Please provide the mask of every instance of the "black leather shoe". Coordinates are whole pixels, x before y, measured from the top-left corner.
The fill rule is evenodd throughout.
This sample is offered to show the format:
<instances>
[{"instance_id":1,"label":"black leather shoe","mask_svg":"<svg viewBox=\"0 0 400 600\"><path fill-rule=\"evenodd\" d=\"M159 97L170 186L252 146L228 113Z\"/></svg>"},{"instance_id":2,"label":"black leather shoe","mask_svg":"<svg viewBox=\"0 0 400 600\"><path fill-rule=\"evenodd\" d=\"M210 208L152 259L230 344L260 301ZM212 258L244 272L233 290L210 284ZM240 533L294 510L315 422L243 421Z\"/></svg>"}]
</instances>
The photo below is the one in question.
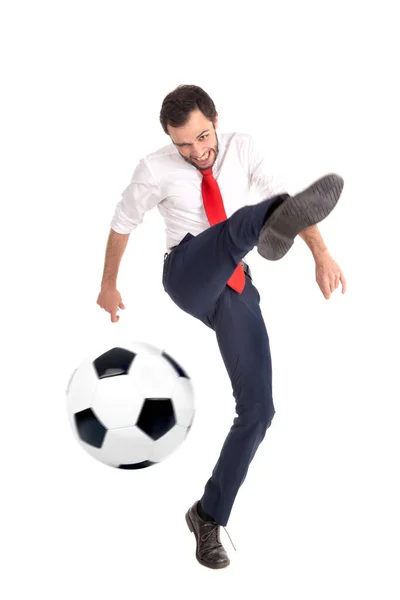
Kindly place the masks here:
<instances>
[{"instance_id":1,"label":"black leather shoe","mask_svg":"<svg viewBox=\"0 0 400 600\"><path fill-rule=\"evenodd\" d=\"M197 505L197 500L185 515L186 521L190 531L194 533L196 540L196 558L201 565L215 569L227 567L230 563L228 556L220 540L220 525L214 521L206 521L201 518L197 511Z\"/></svg>"},{"instance_id":2,"label":"black leather shoe","mask_svg":"<svg viewBox=\"0 0 400 600\"><path fill-rule=\"evenodd\" d=\"M301 192L293 196L289 196L276 208L265 222L259 236L257 252L265 258L272 261L282 258L288 251L294 243L294 238L304 229L318 223L327 217L336 205L343 189L344 181L339 175L331 174L323 177Z\"/></svg>"}]
</instances>

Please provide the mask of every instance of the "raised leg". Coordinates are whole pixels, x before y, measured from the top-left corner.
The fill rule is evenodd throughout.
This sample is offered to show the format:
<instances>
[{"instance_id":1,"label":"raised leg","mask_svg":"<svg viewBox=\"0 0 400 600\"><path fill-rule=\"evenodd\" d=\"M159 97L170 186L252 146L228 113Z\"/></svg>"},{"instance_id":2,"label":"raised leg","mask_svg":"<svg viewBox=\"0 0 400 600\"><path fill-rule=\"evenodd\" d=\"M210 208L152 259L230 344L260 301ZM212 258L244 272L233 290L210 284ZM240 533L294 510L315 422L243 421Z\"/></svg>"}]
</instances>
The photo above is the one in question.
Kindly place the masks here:
<instances>
[{"instance_id":1,"label":"raised leg","mask_svg":"<svg viewBox=\"0 0 400 600\"><path fill-rule=\"evenodd\" d=\"M223 291L230 277L241 260L257 244L260 232L265 222L273 211L285 200L287 196L278 196L255 205L245 206L236 211L231 217L224 221L212 226L196 236L189 234L167 257L164 263L163 284L165 289L172 299L180 308L197 317L206 314Z\"/></svg>"}]
</instances>

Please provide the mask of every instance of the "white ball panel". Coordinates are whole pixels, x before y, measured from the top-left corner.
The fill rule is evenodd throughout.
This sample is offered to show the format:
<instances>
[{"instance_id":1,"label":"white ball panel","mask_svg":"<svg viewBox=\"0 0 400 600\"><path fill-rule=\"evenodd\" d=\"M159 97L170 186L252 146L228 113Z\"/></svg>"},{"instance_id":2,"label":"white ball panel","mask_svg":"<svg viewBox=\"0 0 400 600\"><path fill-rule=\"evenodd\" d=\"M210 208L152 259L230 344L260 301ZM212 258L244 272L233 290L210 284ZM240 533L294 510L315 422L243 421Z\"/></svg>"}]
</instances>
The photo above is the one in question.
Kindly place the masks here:
<instances>
[{"instance_id":1,"label":"white ball panel","mask_svg":"<svg viewBox=\"0 0 400 600\"><path fill-rule=\"evenodd\" d=\"M129 375L119 375L99 380L97 388L96 396L93 401L93 409L98 417L107 428L110 429L135 425L141 410L144 401L144 397L139 392L136 385L136 380Z\"/></svg>"},{"instance_id":2,"label":"white ball panel","mask_svg":"<svg viewBox=\"0 0 400 600\"><path fill-rule=\"evenodd\" d=\"M86 443L80 440L82 446L90 455L106 465L114 467L118 467L120 463L118 461L112 460L104 453L103 448L97 448ZM108 435L107 433L105 440L106 440Z\"/></svg>"},{"instance_id":3,"label":"white ball panel","mask_svg":"<svg viewBox=\"0 0 400 600\"><path fill-rule=\"evenodd\" d=\"M165 360L162 356L139 354L134 360L130 370L129 375L132 379L136 388L144 398L171 398L172 394L177 378L177 374L169 362Z\"/></svg>"},{"instance_id":4,"label":"white ball panel","mask_svg":"<svg viewBox=\"0 0 400 600\"><path fill-rule=\"evenodd\" d=\"M103 454L109 460L116 461L117 465L122 464L127 464L138 463L149 459L154 442L153 440L137 427L133 426L119 429L113 429L108 431L102 448Z\"/></svg>"},{"instance_id":5,"label":"white ball panel","mask_svg":"<svg viewBox=\"0 0 400 600\"><path fill-rule=\"evenodd\" d=\"M92 403L96 395L98 380L97 375L91 362L88 358L76 369L68 385L67 392L68 410L73 413L79 412L92 406Z\"/></svg>"},{"instance_id":6,"label":"white ball panel","mask_svg":"<svg viewBox=\"0 0 400 600\"><path fill-rule=\"evenodd\" d=\"M184 441L186 434L187 428L175 425L169 432L153 443L149 461L160 462L175 451Z\"/></svg>"},{"instance_id":7,"label":"white ball panel","mask_svg":"<svg viewBox=\"0 0 400 600\"><path fill-rule=\"evenodd\" d=\"M173 405L176 416L177 424L187 427L192 423L194 417L195 411L194 389L191 380L183 377L181 377L176 381L172 396Z\"/></svg>"}]
</instances>

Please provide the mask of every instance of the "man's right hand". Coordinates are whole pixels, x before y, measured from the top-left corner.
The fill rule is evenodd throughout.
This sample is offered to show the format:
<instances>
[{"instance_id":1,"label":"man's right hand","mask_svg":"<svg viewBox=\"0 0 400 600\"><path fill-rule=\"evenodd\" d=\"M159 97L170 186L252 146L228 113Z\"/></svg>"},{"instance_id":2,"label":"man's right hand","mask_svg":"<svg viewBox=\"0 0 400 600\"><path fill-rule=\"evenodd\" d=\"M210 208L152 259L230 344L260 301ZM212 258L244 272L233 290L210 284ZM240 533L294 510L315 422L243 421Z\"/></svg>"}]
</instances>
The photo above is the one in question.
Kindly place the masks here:
<instances>
[{"instance_id":1,"label":"man's right hand","mask_svg":"<svg viewBox=\"0 0 400 600\"><path fill-rule=\"evenodd\" d=\"M116 314L119 308L124 309L126 308L122 301L121 295L118 290L114 287L103 287L100 292L97 300L97 304L111 314L111 322L117 322L120 317Z\"/></svg>"}]
</instances>

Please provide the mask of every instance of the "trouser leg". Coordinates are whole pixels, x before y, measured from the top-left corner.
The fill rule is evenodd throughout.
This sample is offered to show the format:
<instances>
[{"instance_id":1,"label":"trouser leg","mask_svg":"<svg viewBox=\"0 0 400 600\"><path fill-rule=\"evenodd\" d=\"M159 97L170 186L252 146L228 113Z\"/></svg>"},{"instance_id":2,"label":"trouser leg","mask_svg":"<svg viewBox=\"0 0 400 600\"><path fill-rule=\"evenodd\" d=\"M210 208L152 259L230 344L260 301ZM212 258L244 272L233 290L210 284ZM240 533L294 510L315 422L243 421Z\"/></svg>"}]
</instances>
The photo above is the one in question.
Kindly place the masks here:
<instances>
[{"instance_id":1,"label":"trouser leg","mask_svg":"<svg viewBox=\"0 0 400 600\"><path fill-rule=\"evenodd\" d=\"M265 221L276 207L283 201L284 196L278 196L255 205L245 206L236 211L230 218L210 227L195 237L189 233L182 241L166 258L164 263L163 280L164 288L178 306L190 314L195 316L204 315L215 302L224 289L227 282L241 260L257 243L260 232Z\"/></svg>"},{"instance_id":2,"label":"trouser leg","mask_svg":"<svg viewBox=\"0 0 400 600\"><path fill-rule=\"evenodd\" d=\"M249 466L275 414L272 391L272 370L269 340L265 324L260 309L258 292L249 278L241 295L225 291L219 299L210 321L215 333L222 357L232 384L233 395L236 401L236 417L222 448L219 458L205 487L201 502L203 509L221 525L227 524L236 495L247 474Z\"/></svg>"}]
</instances>

